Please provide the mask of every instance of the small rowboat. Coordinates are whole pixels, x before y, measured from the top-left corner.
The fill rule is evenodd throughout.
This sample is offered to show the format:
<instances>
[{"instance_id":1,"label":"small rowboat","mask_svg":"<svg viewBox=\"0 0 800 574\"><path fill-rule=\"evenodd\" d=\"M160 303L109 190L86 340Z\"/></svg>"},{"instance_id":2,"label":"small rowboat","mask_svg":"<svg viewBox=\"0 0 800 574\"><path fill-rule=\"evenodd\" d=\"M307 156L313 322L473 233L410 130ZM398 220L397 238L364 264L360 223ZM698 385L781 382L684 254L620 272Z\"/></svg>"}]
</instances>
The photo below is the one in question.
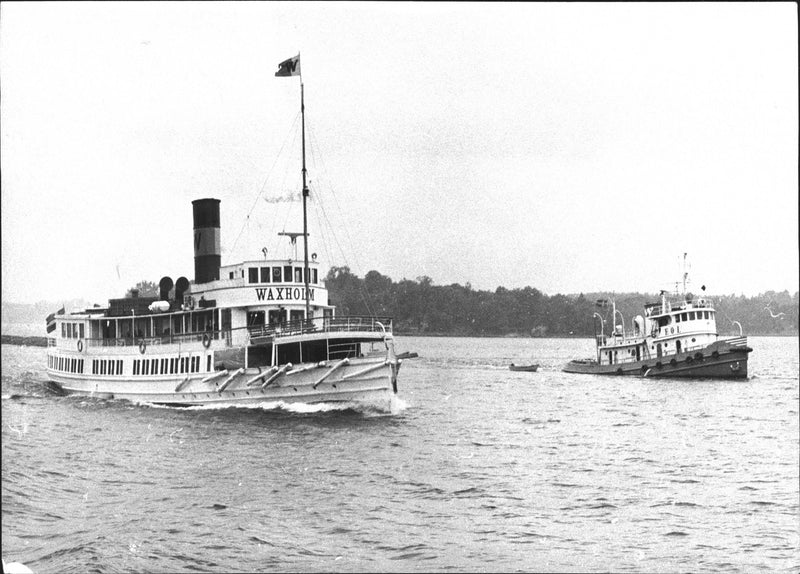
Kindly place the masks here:
<instances>
[{"instance_id":1,"label":"small rowboat","mask_svg":"<svg viewBox=\"0 0 800 574\"><path fill-rule=\"evenodd\" d=\"M538 364L530 365L516 365L512 363L509 367L510 371L532 372L536 372L540 366Z\"/></svg>"}]
</instances>

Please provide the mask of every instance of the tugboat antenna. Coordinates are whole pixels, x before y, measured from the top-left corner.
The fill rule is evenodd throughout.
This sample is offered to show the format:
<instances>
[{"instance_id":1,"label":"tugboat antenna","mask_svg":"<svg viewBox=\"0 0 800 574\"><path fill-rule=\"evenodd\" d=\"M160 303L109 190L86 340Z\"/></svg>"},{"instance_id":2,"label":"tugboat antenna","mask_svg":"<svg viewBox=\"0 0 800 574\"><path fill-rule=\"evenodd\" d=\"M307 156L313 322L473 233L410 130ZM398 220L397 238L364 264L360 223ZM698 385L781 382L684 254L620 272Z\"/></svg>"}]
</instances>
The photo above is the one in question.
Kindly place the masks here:
<instances>
[{"instance_id":1,"label":"tugboat antenna","mask_svg":"<svg viewBox=\"0 0 800 574\"><path fill-rule=\"evenodd\" d=\"M686 260L687 254L688 253L684 252L683 257L683 296L685 300L686 294L686 286L688 275L688 273L686 269Z\"/></svg>"}]
</instances>

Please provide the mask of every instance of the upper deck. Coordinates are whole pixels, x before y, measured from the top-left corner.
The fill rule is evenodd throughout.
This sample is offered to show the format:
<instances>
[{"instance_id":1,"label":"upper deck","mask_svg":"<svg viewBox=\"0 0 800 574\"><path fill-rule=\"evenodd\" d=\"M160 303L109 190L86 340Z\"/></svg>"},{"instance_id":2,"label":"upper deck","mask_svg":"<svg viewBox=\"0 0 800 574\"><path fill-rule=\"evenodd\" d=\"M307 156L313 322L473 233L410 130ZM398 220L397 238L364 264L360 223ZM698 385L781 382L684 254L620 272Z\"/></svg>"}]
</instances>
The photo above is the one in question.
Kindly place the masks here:
<instances>
[{"instance_id":1,"label":"upper deck","mask_svg":"<svg viewBox=\"0 0 800 574\"><path fill-rule=\"evenodd\" d=\"M308 283L308 303L315 308L331 308L328 304L328 291L320 280L318 262L310 262L304 273L304 266L290 259L285 260L263 260L249 261L220 268L220 279L198 284L194 283L189 287L189 305L224 307L243 307L247 306L276 307L285 307L293 305L305 305L306 297L306 279Z\"/></svg>"},{"instance_id":2,"label":"upper deck","mask_svg":"<svg viewBox=\"0 0 800 574\"><path fill-rule=\"evenodd\" d=\"M701 298L697 300L689 300L683 299L674 303L664 298L661 303L649 303L644 305L645 312L645 316L649 318L655 318L659 316L667 315L674 312L685 311L695 309L713 309L712 302L706 298Z\"/></svg>"}]
</instances>

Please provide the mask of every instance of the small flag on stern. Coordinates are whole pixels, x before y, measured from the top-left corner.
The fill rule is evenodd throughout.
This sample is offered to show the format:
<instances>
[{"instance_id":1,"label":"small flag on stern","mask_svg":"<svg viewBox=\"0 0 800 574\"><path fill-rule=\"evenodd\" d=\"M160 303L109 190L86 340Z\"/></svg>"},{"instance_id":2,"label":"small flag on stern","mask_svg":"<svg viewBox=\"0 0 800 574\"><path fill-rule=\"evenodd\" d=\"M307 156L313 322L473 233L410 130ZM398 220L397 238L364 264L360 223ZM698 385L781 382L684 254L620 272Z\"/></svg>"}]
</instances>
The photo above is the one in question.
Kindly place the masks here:
<instances>
[{"instance_id":1,"label":"small flag on stern","mask_svg":"<svg viewBox=\"0 0 800 574\"><path fill-rule=\"evenodd\" d=\"M284 61L279 64L279 70L275 74L276 77L301 75L300 55L298 52L298 55Z\"/></svg>"}]
</instances>

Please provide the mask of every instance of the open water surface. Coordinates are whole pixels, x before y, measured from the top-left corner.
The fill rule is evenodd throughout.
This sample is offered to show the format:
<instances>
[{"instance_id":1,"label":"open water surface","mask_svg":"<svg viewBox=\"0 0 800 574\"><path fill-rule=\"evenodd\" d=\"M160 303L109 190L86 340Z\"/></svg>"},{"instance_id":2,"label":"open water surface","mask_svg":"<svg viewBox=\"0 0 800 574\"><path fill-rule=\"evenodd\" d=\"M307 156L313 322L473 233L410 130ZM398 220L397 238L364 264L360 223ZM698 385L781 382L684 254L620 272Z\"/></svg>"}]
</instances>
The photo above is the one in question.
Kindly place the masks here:
<instances>
[{"instance_id":1,"label":"open water surface","mask_svg":"<svg viewBox=\"0 0 800 574\"><path fill-rule=\"evenodd\" d=\"M421 358L405 361L400 374L400 395L388 413L327 405L303 408L173 409L52 395L44 388L44 348L2 346L2 555L6 561L21 561L38 573L131 572L405 571L734 572L799 571L798 338L752 337L749 381L673 380L570 375L559 370L568 359L592 356L592 341L580 339L397 338L398 351L417 351ZM510 363L541 363L538 373L509 372Z\"/></svg>"}]
</instances>

